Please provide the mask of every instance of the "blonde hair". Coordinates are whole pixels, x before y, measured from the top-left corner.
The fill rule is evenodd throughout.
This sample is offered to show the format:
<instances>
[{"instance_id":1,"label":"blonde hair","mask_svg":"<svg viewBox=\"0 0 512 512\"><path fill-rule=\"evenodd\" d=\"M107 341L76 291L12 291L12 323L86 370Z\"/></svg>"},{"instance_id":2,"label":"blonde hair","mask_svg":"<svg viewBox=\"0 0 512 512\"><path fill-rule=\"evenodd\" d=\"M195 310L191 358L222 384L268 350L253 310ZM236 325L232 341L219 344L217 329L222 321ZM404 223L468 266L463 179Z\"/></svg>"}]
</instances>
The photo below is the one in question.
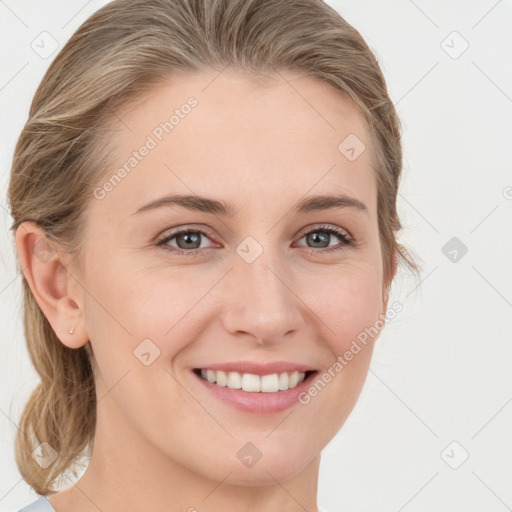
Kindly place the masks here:
<instances>
[{"instance_id":1,"label":"blonde hair","mask_svg":"<svg viewBox=\"0 0 512 512\"><path fill-rule=\"evenodd\" d=\"M415 273L418 267L405 248L396 241L395 233L402 227L395 207L402 165L400 124L377 60L359 33L322 0L115 0L98 10L80 26L50 65L33 98L28 118L15 148L8 194L14 230L24 221L31 220L43 228L49 239L54 240L72 254L78 268L83 268L85 211L93 190L109 166L108 126L123 106L132 103L156 83L184 71L222 70L228 65L250 78L276 69L295 70L328 83L339 90L359 108L371 130L378 188L378 219L384 275L391 275L393 252ZM42 379L28 400L22 415L15 445L16 463L23 478L39 495L53 491L58 478L76 465L80 457L89 454L94 441L96 417L96 402L92 355L88 344L80 349L69 349L61 343L37 304L23 275L25 337L31 361ZM45 441L58 453L58 458L45 470L32 457L33 448Z\"/></svg>"}]
</instances>

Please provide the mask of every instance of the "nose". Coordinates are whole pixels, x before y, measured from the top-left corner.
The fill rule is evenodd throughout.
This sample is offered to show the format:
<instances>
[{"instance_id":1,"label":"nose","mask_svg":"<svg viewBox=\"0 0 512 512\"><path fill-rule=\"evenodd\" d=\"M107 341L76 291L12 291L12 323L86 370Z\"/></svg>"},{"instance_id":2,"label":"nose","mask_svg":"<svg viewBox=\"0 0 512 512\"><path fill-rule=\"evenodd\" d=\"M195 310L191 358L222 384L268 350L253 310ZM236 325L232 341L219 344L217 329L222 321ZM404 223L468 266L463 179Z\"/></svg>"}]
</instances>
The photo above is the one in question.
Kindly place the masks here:
<instances>
[{"instance_id":1,"label":"nose","mask_svg":"<svg viewBox=\"0 0 512 512\"><path fill-rule=\"evenodd\" d=\"M223 324L227 332L239 337L243 335L254 339L261 344L278 343L286 335L290 336L301 329L304 324L304 319L302 311L305 306L294 290L294 281L291 273L284 265L280 265L276 257L270 257L265 250L254 262L248 263L242 259L238 258L224 286L226 291L223 315Z\"/></svg>"}]
</instances>

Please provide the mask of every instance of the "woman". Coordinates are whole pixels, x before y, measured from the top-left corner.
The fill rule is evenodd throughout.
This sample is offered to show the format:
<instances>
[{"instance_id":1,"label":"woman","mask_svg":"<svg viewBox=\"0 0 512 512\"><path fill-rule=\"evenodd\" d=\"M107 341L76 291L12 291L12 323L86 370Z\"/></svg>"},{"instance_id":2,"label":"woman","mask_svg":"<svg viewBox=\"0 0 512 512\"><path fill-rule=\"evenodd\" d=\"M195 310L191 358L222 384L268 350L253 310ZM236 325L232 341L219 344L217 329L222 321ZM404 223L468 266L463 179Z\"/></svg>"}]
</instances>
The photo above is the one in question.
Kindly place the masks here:
<instances>
[{"instance_id":1,"label":"woman","mask_svg":"<svg viewBox=\"0 0 512 512\"><path fill-rule=\"evenodd\" d=\"M23 276L26 338L31 358L42 379L24 409L16 442L16 461L23 478L41 497L24 511L216 510L316 511L320 453L350 415L364 384L373 349L389 309L389 290L399 262L418 270L406 249L395 240L400 224L395 205L401 170L400 126L375 57L357 31L320 0L171 0L115 0L97 11L75 33L50 66L37 91L16 148L9 189L15 241ZM90 458L85 474L71 487L68 473L75 475L81 457Z\"/></svg>"}]
</instances>

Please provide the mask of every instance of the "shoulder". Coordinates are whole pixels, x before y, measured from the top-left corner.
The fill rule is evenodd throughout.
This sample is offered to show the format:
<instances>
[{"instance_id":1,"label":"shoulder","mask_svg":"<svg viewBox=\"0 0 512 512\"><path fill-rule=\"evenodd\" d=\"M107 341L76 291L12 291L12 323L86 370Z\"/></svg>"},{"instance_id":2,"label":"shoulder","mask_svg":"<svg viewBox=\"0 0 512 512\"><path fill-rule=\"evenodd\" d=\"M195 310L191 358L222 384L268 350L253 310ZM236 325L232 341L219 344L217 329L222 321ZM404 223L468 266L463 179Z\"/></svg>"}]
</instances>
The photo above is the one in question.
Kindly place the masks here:
<instances>
[{"instance_id":1,"label":"shoulder","mask_svg":"<svg viewBox=\"0 0 512 512\"><path fill-rule=\"evenodd\" d=\"M56 512L50 503L46 496L41 496L41 497L19 510L18 512Z\"/></svg>"}]
</instances>

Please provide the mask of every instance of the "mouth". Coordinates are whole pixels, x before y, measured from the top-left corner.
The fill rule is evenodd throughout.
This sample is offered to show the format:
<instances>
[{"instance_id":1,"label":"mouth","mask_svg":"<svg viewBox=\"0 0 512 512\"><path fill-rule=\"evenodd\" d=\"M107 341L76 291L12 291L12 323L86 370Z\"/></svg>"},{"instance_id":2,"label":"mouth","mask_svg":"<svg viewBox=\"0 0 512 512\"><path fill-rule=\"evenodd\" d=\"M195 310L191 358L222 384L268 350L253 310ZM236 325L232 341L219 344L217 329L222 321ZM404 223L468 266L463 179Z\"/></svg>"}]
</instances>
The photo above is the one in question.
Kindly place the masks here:
<instances>
[{"instance_id":1,"label":"mouth","mask_svg":"<svg viewBox=\"0 0 512 512\"><path fill-rule=\"evenodd\" d=\"M319 372L315 370L308 370L304 367L302 373L297 370L275 373L264 373L271 370L260 371L261 367L251 371L259 371L259 373L240 373L236 371L217 370L196 368L190 372L199 392L205 396L205 400L216 400L221 407L226 405L244 413L256 414L260 416L278 413L303 403L300 399L301 395L305 393Z\"/></svg>"},{"instance_id":2,"label":"mouth","mask_svg":"<svg viewBox=\"0 0 512 512\"><path fill-rule=\"evenodd\" d=\"M272 373L260 375L252 373L243 373L235 371L229 371L195 368L193 371L199 378L219 388L225 388L233 390L240 390L247 393L259 393L263 394L280 393L295 389L302 384L311 380L314 375L319 372L315 370L310 370L303 372L297 370L289 372Z\"/></svg>"}]
</instances>

